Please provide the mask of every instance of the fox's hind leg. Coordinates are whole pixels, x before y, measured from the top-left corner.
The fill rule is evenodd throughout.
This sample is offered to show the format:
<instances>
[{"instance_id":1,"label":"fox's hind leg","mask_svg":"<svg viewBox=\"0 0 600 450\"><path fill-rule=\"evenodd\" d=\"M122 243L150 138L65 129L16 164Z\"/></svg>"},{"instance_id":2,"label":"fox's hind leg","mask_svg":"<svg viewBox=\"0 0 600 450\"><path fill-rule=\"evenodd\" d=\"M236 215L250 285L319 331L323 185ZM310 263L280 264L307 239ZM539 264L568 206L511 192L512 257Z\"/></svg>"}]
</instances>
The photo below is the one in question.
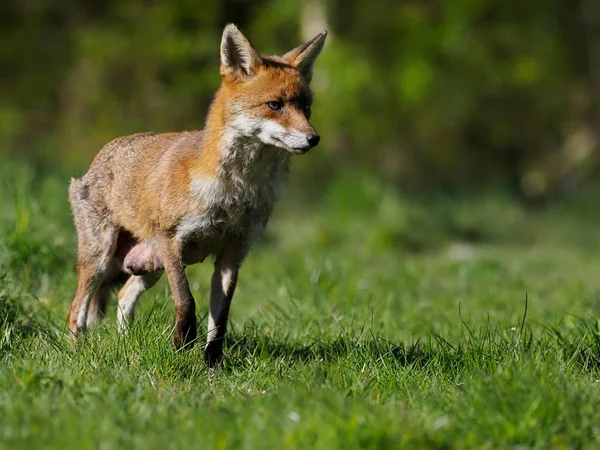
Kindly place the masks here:
<instances>
[{"instance_id":1,"label":"fox's hind leg","mask_svg":"<svg viewBox=\"0 0 600 450\"><path fill-rule=\"evenodd\" d=\"M85 241L91 237L87 236L79 236L80 244L77 266L78 278L78 285L75 297L72 303L69 318L69 327L74 336L77 337L84 333L86 328L90 303L96 294L106 276L115 247L114 243L117 233L116 229L97 233L102 237L99 240Z\"/></svg>"},{"instance_id":2,"label":"fox's hind leg","mask_svg":"<svg viewBox=\"0 0 600 450\"><path fill-rule=\"evenodd\" d=\"M138 242L126 234L124 239L119 239L119 242L124 242L124 245L118 244L117 255L122 262L121 270L131 275L119 293L118 310L117 317L119 329L123 332L127 327L128 323L133 319L135 306L137 301L141 294L152 287L158 280L162 274L163 268L158 251L154 242Z\"/></svg>"},{"instance_id":3,"label":"fox's hind leg","mask_svg":"<svg viewBox=\"0 0 600 450\"><path fill-rule=\"evenodd\" d=\"M108 299L110 292L110 286L106 283L102 283L97 290L91 301L86 322L86 326L88 329L93 328L105 317Z\"/></svg>"},{"instance_id":4,"label":"fox's hind leg","mask_svg":"<svg viewBox=\"0 0 600 450\"><path fill-rule=\"evenodd\" d=\"M128 274L119 271L118 265L114 265L112 269L108 273L96 292L91 301L89 308L86 326L87 329L94 328L105 316L110 295L113 289L123 286L128 279Z\"/></svg>"},{"instance_id":5,"label":"fox's hind leg","mask_svg":"<svg viewBox=\"0 0 600 450\"><path fill-rule=\"evenodd\" d=\"M81 180L72 180L69 190L69 199L71 204L78 236L78 249L77 262L78 284L76 294L71 306L68 323L71 332L76 338L85 332L88 316L89 306L96 293L106 279L111 267L111 262L115 252L118 234L118 230L108 219L105 214L96 210L89 198L89 186Z\"/></svg>"},{"instance_id":6,"label":"fox's hind leg","mask_svg":"<svg viewBox=\"0 0 600 450\"><path fill-rule=\"evenodd\" d=\"M120 291L118 295L119 298L118 305L117 319L119 328L122 332L126 329L129 323L134 318L134 311L136 303L142 293L149 289L158 281L162 274L162 270L158 272L151 272L139 275L132 275Z\"/></svg>"}]
</instances>

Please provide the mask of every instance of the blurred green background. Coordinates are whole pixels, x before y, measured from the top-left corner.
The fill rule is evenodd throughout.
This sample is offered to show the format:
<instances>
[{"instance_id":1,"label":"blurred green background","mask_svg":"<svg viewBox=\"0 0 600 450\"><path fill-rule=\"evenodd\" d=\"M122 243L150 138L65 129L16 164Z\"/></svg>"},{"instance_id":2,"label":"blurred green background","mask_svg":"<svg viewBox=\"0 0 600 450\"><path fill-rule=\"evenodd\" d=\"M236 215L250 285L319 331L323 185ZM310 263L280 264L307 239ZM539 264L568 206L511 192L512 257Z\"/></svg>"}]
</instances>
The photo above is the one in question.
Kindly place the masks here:
<instances>
[{"instance_id":1,"label":"blurred green background","mask_svg":"<svg viewBox=\"0 0 600 450\"><path fill-rule=\"evenodd\" d=\"M176 0L166 1L110 0L70 1L42 0L4 0L0 5L0 161L25 160L34 167L70 175L81 175L101 146L116 136L145 131L169 131L201 128L208 105L218 84L218 48L223 25L235 22L262 53L283 53L325 28L332 33L317 65L313 86L316 94L313 123L324 139L315 151L295 161L294 182L303 185L308 196L318 196L337 175L360 171L407 193L459 193L498 187L530 200L548 200L576 192L595 178L599 170L600 104L600 4L594 0L533 0L518 2L491 0L438 1L434 0L315 1L297 0Z\"/></svg>"}]
</instances>

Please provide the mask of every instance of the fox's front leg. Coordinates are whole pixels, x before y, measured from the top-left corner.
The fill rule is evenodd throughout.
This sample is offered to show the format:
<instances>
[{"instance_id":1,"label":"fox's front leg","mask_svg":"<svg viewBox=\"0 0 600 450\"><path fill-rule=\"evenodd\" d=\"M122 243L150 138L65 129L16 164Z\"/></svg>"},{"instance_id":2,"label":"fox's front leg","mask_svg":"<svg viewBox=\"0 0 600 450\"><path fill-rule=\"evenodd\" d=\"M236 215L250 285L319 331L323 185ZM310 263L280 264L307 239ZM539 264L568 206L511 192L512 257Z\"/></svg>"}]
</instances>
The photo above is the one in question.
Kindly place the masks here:
<instances>
[{"instance_id":1,"label":"fox's front leg","mask_svg":"<svg viewBox=\"0 0 600 450\"><path fill-rule=\"evenodd\" d=\"M182 251L180 242L173 236L161 234L157 234L157 242L158 248L171 290L176 312L176 319L173 337L173 342L176 349L192 347L196 338L197 329L196 327L195 304L185 273L184 266L182 259Z\"/></svg>"},{"instance_id":2,"label":"fox's front leg","mask_svg":"<svg viewBox=\"0 0 600 450\"><path fill-rule=\"evenodd\" d=\"M207 343L205 349L205 357L210 367L217 366L221 362L223 354L223 346L229 312L233 295L236 287L239 269L241 264L243 255L241 241L237 239L230 241L222 254L217 257L211 283L210 304L208 320L208 324Z\"/></svg>"}]
</instances>

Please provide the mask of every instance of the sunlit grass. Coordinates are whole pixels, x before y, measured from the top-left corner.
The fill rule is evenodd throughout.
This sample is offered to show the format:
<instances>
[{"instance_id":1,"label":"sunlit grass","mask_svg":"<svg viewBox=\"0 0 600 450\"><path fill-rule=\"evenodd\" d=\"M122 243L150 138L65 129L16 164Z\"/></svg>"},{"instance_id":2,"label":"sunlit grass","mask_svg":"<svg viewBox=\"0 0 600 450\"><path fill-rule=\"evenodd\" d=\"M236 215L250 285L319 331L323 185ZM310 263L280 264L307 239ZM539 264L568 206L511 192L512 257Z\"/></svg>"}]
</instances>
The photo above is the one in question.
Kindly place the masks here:
<instances>
[{"instance_id":1,"label":"sunlit grass","mask_svg":"<svg viewBox=\"0 0 600 450\"><path fill-rule=\"evenodd\" d=\"M114 297L108 319L76 344L67 339L65 320L76 282L73 264L75 243L66 197L66 181L49 177L36 177L25 168L17 167L1 177L0 199L5 207L0 213L0 446L7 448L462 448L596 448L600 443L600 427L596 418L600 403L600 327L595 318L599 312L600 264L594 218L569 204L534 214L501 197L491 196L471 201L444 200L412 201L366 182L361 187L347 188L344 181L302 215L293 208L293 195L279 209L266 237L245 263L234 301L223 366L212 375L205 366L200 345L187 352L173 352L170 335L174 314L164 279L141 300L135 323L125 335L116 331ZM199 307L200 335L206 332L205 322L210 263L188 270L192 289Z\"/></svg>"}]
</instances>

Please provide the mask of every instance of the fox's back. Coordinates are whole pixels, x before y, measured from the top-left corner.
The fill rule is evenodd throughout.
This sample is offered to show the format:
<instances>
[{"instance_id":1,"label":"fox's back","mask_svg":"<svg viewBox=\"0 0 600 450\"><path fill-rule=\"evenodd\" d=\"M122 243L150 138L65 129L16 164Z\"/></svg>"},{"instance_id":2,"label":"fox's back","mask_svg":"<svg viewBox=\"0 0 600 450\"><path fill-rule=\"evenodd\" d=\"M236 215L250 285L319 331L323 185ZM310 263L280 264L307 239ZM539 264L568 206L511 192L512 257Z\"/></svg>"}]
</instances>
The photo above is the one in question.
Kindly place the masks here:
<instances>
[{"instance_id":1,"label":"fox's back","mask_svg":"<svg viewBox=\"0 0 600 450\"><path fill-rule=\"evenodd\" d=\"M186 161L193 159L201 150L203 136L202 131L173 133L143 133L117 138L105 145L94 159L87 173L78 180L73 180L70 191L70 200L74 207L77 201L87 201L98 211L103 211L113 221L140 237L151 234L152 222L156 220L163 205L175 206L174 204L181 203L176 186L190 184L185 166Z\"/></svg>"}]
</instances>

